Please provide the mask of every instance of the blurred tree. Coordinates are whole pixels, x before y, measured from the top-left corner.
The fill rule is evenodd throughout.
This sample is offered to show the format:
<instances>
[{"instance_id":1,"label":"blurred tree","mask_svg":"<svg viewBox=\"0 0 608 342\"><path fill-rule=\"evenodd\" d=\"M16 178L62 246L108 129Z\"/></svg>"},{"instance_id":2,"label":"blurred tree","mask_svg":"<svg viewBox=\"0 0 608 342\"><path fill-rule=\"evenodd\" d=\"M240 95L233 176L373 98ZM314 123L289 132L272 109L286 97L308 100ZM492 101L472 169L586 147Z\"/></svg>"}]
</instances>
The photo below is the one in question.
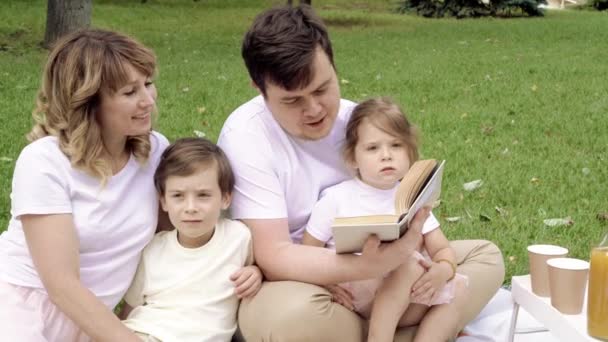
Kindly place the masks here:
<instances>
[{"instance_id":1,"label":"blurred tree","mask_svg":"<svg viewBox=\"0 0 608 342\"><path fill-rule=\"evenodd\" d=\"M58 38L70 32L90 26L92 7L92 0L48 0L47 5L47 18L45 35L43 45L45 48L49 48Z\"/></svg>"},{"instance_id":2,"label":"blurred tree","mask_svg":"<svg viewBox=\"0 0 608 342\"><path fill-rule=\"evenodd\" d=\"M300 0L300 4L307 4L312 6L311 0ZM287 3L289 5L293 5L293 0L288 0Z\"/></svg>"}]
</instances>

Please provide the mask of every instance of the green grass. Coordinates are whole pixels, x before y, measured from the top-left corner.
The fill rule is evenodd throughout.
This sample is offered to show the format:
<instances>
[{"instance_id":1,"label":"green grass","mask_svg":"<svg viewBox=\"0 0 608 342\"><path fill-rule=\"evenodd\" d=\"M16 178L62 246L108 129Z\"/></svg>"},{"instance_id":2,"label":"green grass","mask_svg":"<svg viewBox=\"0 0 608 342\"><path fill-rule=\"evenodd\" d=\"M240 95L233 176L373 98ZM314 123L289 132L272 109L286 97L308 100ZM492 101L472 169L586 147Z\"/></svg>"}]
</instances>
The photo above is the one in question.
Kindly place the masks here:
<instances>
[{"instance_id":1,"label":"green grass","mask_svg":"<svg viewBox=\"0 0 608 342\"><path fill-rule=\"evenodd\" d=\"M333 0L314 5L330 26L343 97L358 100L374 95L391 95L406 108L410 118L420 126L423 134L422 157L448 159L442 201L436 211L449 238L479 238L495 241L504 253L508 280L512 275L527 273L526 245L536 243L553 243L568 247L573 257L588 258L590 246L599 241L607 226L595 216L608 211L607 130L608 124L608 65L606 61L607 13L587 11L548 12L544 18L522 19L431 20L391 13L392 0L359 1ZM264 8L283 1L243 0L150 0L146 5L134 0L95 0L93 15L94 26L118 30L133 35L156 51L159 61L158 87L160 117L156 127L171 139L193 135L194 130L204 131L210 139L216 139L224 119L234 108L254 95L240 56L240 40L253 17ZM46 51L38 47L44 33L45 6L43 1L10 1L0 4L0 156L11 160L0 159L0 231L8 225L10 206L10 182L15 158L26 143L24 136L31 124L30 116ZM543 219L570 216L575 224L565 227L546 227ZM482 178L484 185L475 192L464 192L462 183ZM457 223L447 223L446 217L463 217ZM503 208L508 214L500 216L495 207Z\"/></svg>"}]
</instances>

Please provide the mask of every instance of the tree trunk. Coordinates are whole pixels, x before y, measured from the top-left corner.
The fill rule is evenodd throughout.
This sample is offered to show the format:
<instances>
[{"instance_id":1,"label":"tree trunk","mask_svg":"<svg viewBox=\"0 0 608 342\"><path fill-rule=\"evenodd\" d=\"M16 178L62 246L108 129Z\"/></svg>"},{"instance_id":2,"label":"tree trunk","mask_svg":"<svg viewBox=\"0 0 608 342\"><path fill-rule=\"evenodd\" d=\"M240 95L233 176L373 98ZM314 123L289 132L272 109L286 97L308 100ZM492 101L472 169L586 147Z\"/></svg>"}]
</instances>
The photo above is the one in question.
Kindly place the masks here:
<instances>
[{"instance_id":1,"label":"tree trunk","mask_svg":"<svg viewBox=\"0 0 608 342\"><path fill-rule=\"evenodd\" d=\"M48 0L47 5L47 15L46 30L43 44L45 48L50 48L55 41L60 37L68 33L90 26L92 7L92 0Z\"/></svg>"}]
</instances>

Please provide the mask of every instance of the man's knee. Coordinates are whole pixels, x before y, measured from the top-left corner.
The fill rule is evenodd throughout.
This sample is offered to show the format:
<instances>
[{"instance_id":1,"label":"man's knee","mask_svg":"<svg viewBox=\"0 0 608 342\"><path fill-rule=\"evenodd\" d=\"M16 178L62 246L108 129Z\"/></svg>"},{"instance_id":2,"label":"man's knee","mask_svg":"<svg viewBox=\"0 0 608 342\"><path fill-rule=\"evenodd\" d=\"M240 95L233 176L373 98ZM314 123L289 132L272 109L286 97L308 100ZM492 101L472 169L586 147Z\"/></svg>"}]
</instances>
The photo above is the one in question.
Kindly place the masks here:
<instances>
[{"instance_id":1,"label":"man's knee","mask_svg":"<svg viewBox=\"0 0 608 342\"><path fill-rule=\"evenodd\" d=\"M477 248L478 254L486 255L489 259L493 259L497 263L503 264L503 258L502 253L496 244L490 241L486 240L479 240L478 250Z\"/></svg>"},{"instance_id":2,"label":"man's knee","mask_svg":"<svg viewBox=\"0 0 608 342\"><path fill-rule=\"evenodd\" d=\"M244 302L239 311L239 324L241 332L247 341L329 341L336 340L336 326L344 326L344 330L341 329L342 335L352 335L352 341L360 340L362 326L359 317L340 305L332 302L329 293L324 289L318 286L304 283L292 282L281 282L285 284L273 284L267 287L259 298L260 293L250 302Z\"/></svg>"},{"instance_id":3,"label":"man's knee","mask_svg":"<svg viewBox=\"0 0 608 342\"><path fill-rule=\"evenodd\" d=\"M485 240L479 240L480 244L477 251L477 261L486 265L491 266L489 272L493 271L496 282L500 284L504 281L504 277L505 271L504 261L502 253L498 247L493 242Z\"/></svg>"},{"instance_id":4,"label":"man's knee","mask_svg":"<svg viewBox=\"0 0 608 342\"><path fill-rule=\"evenodd\" d=\"M504 277L504 263L502 254L500 250L493 242L485 240L458 240L449 242L456 253L459 272L462 269L466 269L477 270L483 272L488 272L488 275L499 278L501 284Z\"/></svg>"}]
</instances>

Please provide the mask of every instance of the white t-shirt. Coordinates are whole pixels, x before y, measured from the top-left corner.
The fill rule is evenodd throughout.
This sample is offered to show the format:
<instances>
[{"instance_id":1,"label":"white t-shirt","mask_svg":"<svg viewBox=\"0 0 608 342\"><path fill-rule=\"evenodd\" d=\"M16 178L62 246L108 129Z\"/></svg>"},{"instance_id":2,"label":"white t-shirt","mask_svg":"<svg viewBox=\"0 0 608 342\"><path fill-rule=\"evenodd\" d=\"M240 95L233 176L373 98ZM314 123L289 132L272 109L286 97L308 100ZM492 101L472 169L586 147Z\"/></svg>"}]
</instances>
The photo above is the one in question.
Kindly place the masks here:
<instances>
[{"instance_id":1,"label":"white t-shirt","mask_svg":"<svg viewBox=\"0 0 608 342\"><path fill-rule=\"evenodd\" d=\"M244 266L252 264L251 236L247 227L240 222L223 219L217 223L214 234L207 244L195 249L185 248L178 243L176 230L158 233L145 249L133 283L125 296L125 301L134 308L124 323L132 330L150 335L165 342L210 341L208 342L229 341L236 330L236 316L239 302L234 292L235 288L229 276Z\"/></svg>"},{"instance_id":2,"label":"white t-shirt","mask_svg":"<svg viewBox=\"0 0 608 342\"><path fill-rule=\"evenodd\" d=\"M292 239L297 242L301 240L306 222L322 190L352 177L342 159L341 149L345 134L345 128L355 103L342 99L333 129L325 138L313 141L300 139L292 136L283 130L273 117L262 96L257 96L234 111L225 122L217 144L225 151L235 172L236 182L231 208L232 217L236 219L262 219L287 218Z\"/></svg>"},{"instance_id":3,"label":"white t-shirt","mask_svg":"<svg viewBox=\"0 0 608 342\"><path fill-rule=\"evenodd\" d=\"M326 242L326 248L335 249L335 245L332 235L332 231L331 227L335 218L340 217L348 217L368 215L396 215L394 201L396 192L398 187L398 183L391 189L387 190L379 189L371 186L363 182L358 178L354 178L324 190L319 201L315 205L313 209L309 220L306 226L306 231L315 238L320 241ZM432 212L423 225L422 235L439 228L440 225Z\"/></svg>"},{"instance_id":4,"label":"white t-shirt","mask_svg":"<svg viewBox=\"0 0 608 342\"><path fill-rule=\"evenodd\" d=\"M20 216L27 214L71 214L79 241L80 281L109 307L113 308L120 300L126 291L134 275L142 250L152 238L157 225L158 211L158 201L153 182L153 176L161 155L168 144L167 138L154 131L150 136L151 144L150 157L145 165L140 165L132 155L124 168L109 179L103 189L99 180L73 168L69 160L59 148L57 138L49 136L36 140L25 147L17 160L13 177L11 199L11 219L7 230L0 237L0 279L15 285L37 288L44 288L32 261L23 232Z\"/></svg>"}]
</instances>

